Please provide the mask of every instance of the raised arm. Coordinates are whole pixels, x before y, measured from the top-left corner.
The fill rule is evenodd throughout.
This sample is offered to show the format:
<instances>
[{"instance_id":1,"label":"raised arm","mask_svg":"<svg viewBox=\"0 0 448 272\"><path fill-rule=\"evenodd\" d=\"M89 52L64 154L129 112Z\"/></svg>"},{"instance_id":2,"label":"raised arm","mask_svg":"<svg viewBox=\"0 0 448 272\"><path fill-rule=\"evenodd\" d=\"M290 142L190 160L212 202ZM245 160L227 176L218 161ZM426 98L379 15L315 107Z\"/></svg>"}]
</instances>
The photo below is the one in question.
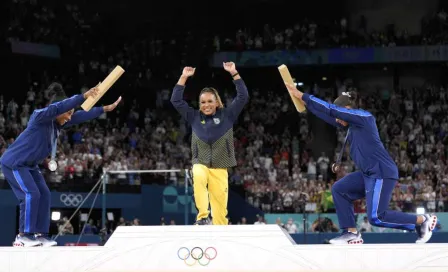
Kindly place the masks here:
<instances>
[{"instance_id":1,"label":"raised arm","mask_svg":"<svg viewBox=\"0 0 448 272\"><path fill-rule=\"evenodd\" d=\"M46 107L41 109L35 110L33 114L35 122L43 122L51 120L62 114L71 110L81 105L85 101L84 96L80 94L81 95L76 95L56 103L53 103Z\"/></svg>"},{"instance_id":2,"label":"raised arm","mask_svg":"<svg viewBox=\"0 0 448 272\"><path fill-rule=\"evenodd\" d=\"M364 126L364 125L368 118L373 117L370 113L362 110L354 109L349 109L344 107L340 107L333 104L328 103L312 95L307 94L303 94L302 100L307 104L307 108L313 108L324 115L342 120L354 125L360 126Z\"/></svg>"},{"instance_id":3,"label":"raised arm","mask_svg":"<svg viewBox=\"0 0 448 272\"><path fill-rule=\"evenodd\" d=\"M232 121L236 121L239 115L248 101L249 97L248 90L244 82L241 78L233 62L226 62L228 63L223 63L224 69L229 72L232 77L234 81L232 82L236 85L237 94L233 101L227 108L227 110Z\"/></svg>"},{"instance_id":4,"label":"raised arm","mask_svg":"<svg viewBox=\"0 0 448 272\"><path fill-rule=\"evenodd\" d=\"M109 112L114 110L117 107L121 100L121 95L114 103L106 106L100 107L95 107L91 109L91 110L87 112L83 110L76 111L68 122L64 124L64 128L78 124L94 119L98 117L105 112Z\"/></svg>"},{"instance_id":5,"label":"raised arm","mask_svg":"<svg viewBox=\"0 0 448 272\"><path fill-rule=\"evenodd\" d=\"M84 101L86 99L91 96L95 96L99 93L97 87L94 87L82 95L76 95L58 102L51 104L45 108L34 111L33 116L35 122L44 122L52 120L58 116L67 112L81 105Z\"/></svg>"},{"instance_id":6,"label":"raised arm","mask_svg":"<svg viewBox=\"0 0 448 272\"><path fill-rule=\"evenodd\" d=\"M371 114L363 110L351 109L336 106L336 105L328 103L311 95L304 93L300 91L294 86L285 82L286 87L291 94L300 99L306 104L306 107L320 118L329 123L332 124L334 123L329 118L339 119L347 122L351 124L359 126L363 126L368 118L373 116Z\"/></svg>"},{"instance_id":7,"label":"raised arm","mask_svg":"<svg viewBox=\"0 0 448 272\"><path fill-rule=\"evenodd\" d=\"M191 123L195 114L195 110L191 107L188 104L183 98L184 91L186 82L188 78L194 75L195 68L189 67L185 67L182 74L177 83L173 89L173 92L170 100L175 109L179 112L184 119Z\"/></svg>"},{"instance_id":8,"label":"raised arm","mask_svg":"<svg viewBox=\"0 0 448 272\"><path fill-rule=\"evenodd\" d=\"M311 107L307 105L307 109L319 118L329 124L336 127L342 128L344 127L340 124L336 122L335 118L329 116L315 109L311 106Z\"/></svg>"},{"instance_id":9,"label":"raised arm","mask_svg":"<svg viewBox=\"0 0 448 272\"><path fill-rule=\"evenodd\" d=\"M69 121L62 126L65 128L82 123L96 118L100 116L104 111L103 112L103 107L94 107L89 111L87 112L83 110L79 110L74 113Z\"/></svg>"}]
</instances>

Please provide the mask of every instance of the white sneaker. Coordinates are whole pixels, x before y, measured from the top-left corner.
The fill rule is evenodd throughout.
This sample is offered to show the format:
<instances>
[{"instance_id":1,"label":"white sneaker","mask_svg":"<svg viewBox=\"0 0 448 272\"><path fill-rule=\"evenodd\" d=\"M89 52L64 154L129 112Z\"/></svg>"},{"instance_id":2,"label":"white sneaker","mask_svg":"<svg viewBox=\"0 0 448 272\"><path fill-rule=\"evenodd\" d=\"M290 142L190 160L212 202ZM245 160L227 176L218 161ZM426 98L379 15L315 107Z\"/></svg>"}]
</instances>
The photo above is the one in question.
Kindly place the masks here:
<instances>
[{"instance_id":1,"label":"white sneaker","mask_svg":"<svg viewBox=\"0 0 448 272\"><path fill-rule=\"evenodd\" d=\"M51 239L47 236L39 234L36 234L34 238L42 244L42 247L48 247L57 246L57 242Z\"/></svg>"},{"instance_id":2,"label":"white sneaker","mask_svg":"<svg viewBox=\"0 0 448 272\"><path fill-rule=\"evenodd\" d=\"M23 236L17 235L15 240L13 243L13 247L37 247L42 245L42 243L40 241L36 240L34 236L29 235L25 235Z\"/></svg>"},{"instance_id":3,"label":"white sneaker","mask_svg":"<svg viewBox=\"0 0 448 272\"><path fill-rule=\"evenodd\" d=\"M432 233L437 223L437 216L433 214L430 215L426 214L423 216L427 219L421 225L416 228L419 237L416 241L416 243L422 244L428 242L432 236Z\"/></svg>"},{"instance_id":4,"label":"white sneaker","mask_svg":"<svg viewBox=\"0 0 448 272\"><path fill-rule=\"evenodd\" d=\"M363 244L363 240L360 232L358 231L356 234L351 232L345 231L341 234L341 235L337 237L330 240L329 243L332 244L336 245L351 244Z\"/></svg>"}]
</instances>

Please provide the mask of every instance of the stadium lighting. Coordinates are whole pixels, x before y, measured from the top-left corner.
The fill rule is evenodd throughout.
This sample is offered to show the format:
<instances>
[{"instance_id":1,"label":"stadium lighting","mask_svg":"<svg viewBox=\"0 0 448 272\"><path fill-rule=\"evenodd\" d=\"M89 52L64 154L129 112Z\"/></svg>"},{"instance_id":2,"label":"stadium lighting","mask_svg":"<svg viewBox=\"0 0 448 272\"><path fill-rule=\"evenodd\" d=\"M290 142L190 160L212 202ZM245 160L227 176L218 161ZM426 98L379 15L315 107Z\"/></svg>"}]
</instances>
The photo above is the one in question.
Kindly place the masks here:
<instances>
[{"instance_id":1,"label":"stadium lighting","mask_svg":"<svg viewBox=\"0 0 448 272\"><path fill-rule=\"evenodd\" d=\"M112 212L108 212L107 215L108 220L110 221L114 221L114 214Z\"/></svg>"},{"instance_id":2,"label":"stadium lighting","mask_svg":"<svg viewBox=\"0 0 448 272\"><path fill-rule=\"evenodd\" d=\"M61 213L58 211L53 211L51 214L51 218L53 221L57 221L60 220L61 216Z\"/></svg>"},{"instance_id":3,"label":"stadium lighting","mask_svg":"<svg viewBox=\"0 0 448 272\"><path fill-rule=\"evenodd\" d=\"M425 208L423 207L417 207L416 211L417 212L415 213L420 215L421 214L425 214Z\"/></svg>"}]
</instances>

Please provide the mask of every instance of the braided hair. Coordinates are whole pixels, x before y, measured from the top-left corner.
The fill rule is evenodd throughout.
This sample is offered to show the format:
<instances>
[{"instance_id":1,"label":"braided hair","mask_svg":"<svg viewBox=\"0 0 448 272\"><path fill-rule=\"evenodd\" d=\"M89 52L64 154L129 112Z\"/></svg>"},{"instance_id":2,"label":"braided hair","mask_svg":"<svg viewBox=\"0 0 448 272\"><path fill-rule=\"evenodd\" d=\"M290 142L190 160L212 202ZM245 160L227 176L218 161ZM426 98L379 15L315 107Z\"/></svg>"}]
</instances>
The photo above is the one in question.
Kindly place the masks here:
<instances>
[{"instance_id":1,"label":"braided hair","mask_svg":"<svg viewBox=\"0 0 448 272\"><path fill-rule=\"evenodd\" d=\"M50 100L48 104L50 104L58 102L63 100L67 98L67 97L63 88L61 84L56 82L52 82L47 89L49 92L49 94Z\"/></svg>"}]
</instances>

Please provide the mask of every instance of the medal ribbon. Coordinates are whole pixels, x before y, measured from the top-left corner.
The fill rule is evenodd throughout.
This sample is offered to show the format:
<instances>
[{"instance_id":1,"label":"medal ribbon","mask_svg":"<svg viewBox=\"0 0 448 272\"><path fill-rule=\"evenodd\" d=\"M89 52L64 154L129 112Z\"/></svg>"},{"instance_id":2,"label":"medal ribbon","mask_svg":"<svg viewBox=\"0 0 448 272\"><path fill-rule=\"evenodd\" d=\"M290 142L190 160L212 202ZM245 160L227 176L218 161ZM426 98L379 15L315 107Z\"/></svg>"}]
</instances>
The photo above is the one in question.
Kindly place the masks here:
<instances>
[{"instance_id":1,"label":"medal ribbon","mask_svg":"<svg viewBox=\"0 0 448 272\"><path fill-rule=\"evenodd\" d=\"M55 161L56 154L57 148L58 133L57 128L55 133L54 122L52 122L52 128L51 139L52 147L51 160L54 161Z\"/></svg>"},{"instance_id":2,"label":"medal ribbon","mask_svg":"<svg viewBox=\"0 0 448 272\"><path fill-rule=\"evenodd\" d=\"M341 163L343 155L345 152L345 147L348 140L348 136L349 136L350 129L348 129L343 145L341 150L337 159L337 162L335 163L339 164Z\"/></svg>"}]
</instances>

